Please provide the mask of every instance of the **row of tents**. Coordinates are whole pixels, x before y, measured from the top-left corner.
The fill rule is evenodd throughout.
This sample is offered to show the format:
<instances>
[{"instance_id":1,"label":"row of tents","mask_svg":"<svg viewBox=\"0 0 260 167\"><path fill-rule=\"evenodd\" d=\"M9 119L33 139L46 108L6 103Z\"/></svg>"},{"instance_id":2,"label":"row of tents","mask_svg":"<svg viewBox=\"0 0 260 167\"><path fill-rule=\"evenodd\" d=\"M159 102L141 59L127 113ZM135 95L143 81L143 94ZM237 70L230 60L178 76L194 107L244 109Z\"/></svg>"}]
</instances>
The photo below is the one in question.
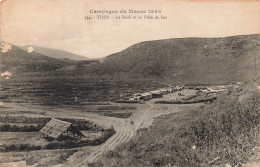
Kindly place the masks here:
<instances>
[{"instance_id":1,"label":"row of tents","mask_svg":"<svg viewBox=\"0 0 260 167\"><path fill-rule=\"evenodd\" d=\"M175 88L171 87L162 88L157 90L147 92L143 93L134 94L133 96L128 99L131 101L142 100L147 101L145 100L149 100L153 98L159 98L163 97L163 95L170 93L172 93L176 91L179 91L185 88L182 86L176 86Z\"/></svg>"}]
</instances>

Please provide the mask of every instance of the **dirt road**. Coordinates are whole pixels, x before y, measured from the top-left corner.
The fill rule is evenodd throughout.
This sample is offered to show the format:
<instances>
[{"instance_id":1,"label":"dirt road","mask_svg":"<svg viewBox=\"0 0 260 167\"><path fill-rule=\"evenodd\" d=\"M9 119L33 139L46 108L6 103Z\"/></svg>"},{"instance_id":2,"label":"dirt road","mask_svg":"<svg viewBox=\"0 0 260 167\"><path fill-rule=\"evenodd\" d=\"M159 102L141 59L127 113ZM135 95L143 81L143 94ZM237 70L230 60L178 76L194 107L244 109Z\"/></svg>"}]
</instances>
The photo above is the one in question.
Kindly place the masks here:
<instances>
[{"instance_id":1,"label":"dirt road","mask_svg":"<svg viewBox=\"0 0 260 167\"><path fill-rule=\"evenodd\" d=\"M158 104L154 104L155 99L148 101L145 104L145 109L136 111L129 119L113 119L113 122L109 121L108 120L105 124L110 123L108 124L112 124L116 132L116 134L115 134L104 143L98 146L90 146L81 148L78 152L75 153L67 159L66 163L61 165L62 166L75 166L79 167L84 166L88 166L88 163L91 163L97 161L101 156L101 155L110 150L114 149L121 144L126 142L128 141L133 137L134 137L138 129L142 128L146 128L152 125L154 118L159 116L161 115L168 114L171 112L175 112L179 111L179 107L175 107L171 105L171 110L169 111L162 110L158 110L158 108L161 108L161 105L158 106ZM131 124L131 119L135 123Z\"/></svg>"},{"instance_id":2,"label":"dirt road","mask_svg":"<svg viewBox=\"0 0 260 167\"><path fill-rule=\"evenodd\" d=\"M137 130L143 126L145 122L144 121L147 115L147 114L153 107L152 103L146 102L149 104L149 108L148 108L142 112L139 113L133 116L131 119L134 120L134 124L131 124L129 120L126 121L126 125L122 127L117 127L117 132L114 136L110 138L112 140L109 140L96 151L91 154L88 159L88 162L92 162L96 160L101 154L109 150L111 150L122 143L125 142L129 141L134 135Z\"/></svg>"},{"instance_id":3,"label":"dirt road","mask_svg":"<svg viewBox=\"0 0 260 167\"><path fill-rule=\"evenodd\" d=\"M72 156L69 158L67 162L71 162L72 163L67 163L68 166L87 166L87 164L95 161L104 153L110 150L112 150L119 145L130 140L135 134L137 130L146 125L145 122L146 119L153 118L148 116L149 111L153 108L153 103L149 102L145 102L148 104L148 108L142 111L138 112L137 112L130 118L125 120L125 122L123 125L117 124L113 124L115 131L116 129L116 134L115 134L104 143L98 146L94 147L93 148L94 151L92 152L83 159L77 159L77 157L84 157L81 155L85 153L82 151L76 153ZM73 164L76 162L81 162L77 164ZM131 119L133 122L133 124L131 124Z\"/></svg>"}]
</instances>

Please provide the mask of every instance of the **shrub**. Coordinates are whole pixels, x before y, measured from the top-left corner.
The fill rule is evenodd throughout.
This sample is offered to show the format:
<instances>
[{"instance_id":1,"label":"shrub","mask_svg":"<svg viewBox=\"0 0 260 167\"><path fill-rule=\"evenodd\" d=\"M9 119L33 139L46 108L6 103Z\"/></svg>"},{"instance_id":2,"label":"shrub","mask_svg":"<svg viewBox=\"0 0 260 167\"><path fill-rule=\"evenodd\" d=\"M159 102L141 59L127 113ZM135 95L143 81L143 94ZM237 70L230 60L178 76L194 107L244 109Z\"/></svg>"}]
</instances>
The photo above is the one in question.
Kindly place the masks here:
<instances>
[{"instance_id":1,"label":"shrub","mask_svg":"<svg viewBox=\"0 0 260 167\"><path fill-rule=\"evenodd\" d=\"M207 98L199 99L189 100L185 100L169 101L157 101L154 103L165 104L188 104L197 103L208 102L212 102L218 98L215 97L211 97Z\"/></svg>"},{"instance_id":2,"label":"shrub","mask_svg":"<svg viewBox=\"0 0 260 167\"><path fill-rule=\"evenodd\" d=\"M35 125L25 126L19 126L15 125L3 124L4 125L0 125L0 131L7 132L37 132L45 125L39 125L33 126Z\"/></svg>"},{"instance_id":3,"label":"shrub","mask_svg":"<svg viewBox=\"0 0 260 167\"><path fill-rule=\"evenodd\" d=\"M26 151L39 150L43 148L41 146L37 146L28 144L13 144L11 145L3 145L0 150L0 152L4 152L19 151Z\"/></svg>"}]
</instances>

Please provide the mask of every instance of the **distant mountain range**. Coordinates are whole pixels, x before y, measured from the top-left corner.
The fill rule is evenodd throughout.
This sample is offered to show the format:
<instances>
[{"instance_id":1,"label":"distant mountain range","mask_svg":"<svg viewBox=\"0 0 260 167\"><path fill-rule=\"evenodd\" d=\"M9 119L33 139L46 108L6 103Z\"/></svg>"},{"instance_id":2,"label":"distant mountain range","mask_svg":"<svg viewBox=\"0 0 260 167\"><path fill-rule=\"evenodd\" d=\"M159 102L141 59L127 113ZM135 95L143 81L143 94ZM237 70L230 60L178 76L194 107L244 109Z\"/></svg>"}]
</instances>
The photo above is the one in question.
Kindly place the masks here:
<instances>
[{"instance_id":1,"label":"distant mountain range","mask_svg":"<svg viewBox=\"0 0 260 167\"><path fill-rule=\"evenodd\" d=\"M69 65L75 63L71 60L59 59L49 57L40 53L34 52L29 53L26 51L14 45L10 44L11 45L11 49L10 49L6 52L0 52L0 68L1 72L8 71L12 72L13 73L34 72L38 72L55 70Z\"/></svg>"},{"instance_id":2,"label":"distant mountain range","mask_svg":"<svg viewBox=\"0 0 260 167\"><path fill-rule=\"evenodd\" d=\"M41 53L42 54L53 58L62 59L79 60L89 60L91 59L84 56L78 55L67 51L56 49L47 48L31 45L27 45L25 46L21 46L20 48L26 51L28 50L28 48L32 47L33 52Z\"/></svg>"},{"instance_id":3,"label":"distant mountain range","mask_svg":"<svg viewBox=\"0 0 260 167\"><path fill-rule=\"evenodd\" d=\"M43 72L48 71L48 75L64 75L77 76L103 77L115 79L139 79L166 80L173 83L228 83L250 79L260 74L260 35L245 35L241 36L236 36L221 38L181 38L142 42L134 45L118 53L113 54L101 59L93 61L92 60L76 61L65 59L52 58L43 54L37 52L37 47L33 46L34 51L29 53L13 45L12 49L5 53L1 53L1 72L5 69L11 68L16 72L20 73L25 72ZM58 51L61 53L66 51Z\"/></svg>"}]
</instances>

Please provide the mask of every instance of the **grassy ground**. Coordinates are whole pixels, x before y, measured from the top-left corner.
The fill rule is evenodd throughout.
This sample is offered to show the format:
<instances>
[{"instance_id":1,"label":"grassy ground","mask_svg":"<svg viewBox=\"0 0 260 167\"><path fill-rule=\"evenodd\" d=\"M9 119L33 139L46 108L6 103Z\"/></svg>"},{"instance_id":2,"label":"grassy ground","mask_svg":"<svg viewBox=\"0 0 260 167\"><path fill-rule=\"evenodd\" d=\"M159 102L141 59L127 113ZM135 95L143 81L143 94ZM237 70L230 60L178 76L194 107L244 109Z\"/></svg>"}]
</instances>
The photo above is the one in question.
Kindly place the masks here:
<instances>
[{"instance_id":1,"label":"grassy ground","mask_svg":"<svg viewBox=\"0 0 260 167\"><path fill-rule=\"evenodd\" d=\"M113 123L116 122L125 121L124 119L114 118L122 113L131 115L132 112L136 112L145 108L146 104L119 104L108 102L93 102L82 105L64 105L57 107L58 106L39 105L27 103L3 102L3 104L0 108L0 123L1 139L1 149L6 145L11 146L8 153L6 149L1 151L5 151L1 153L0 163L6 163L16 161L21 161L26 160L28 164L36 163L42 165L46 164L51 165L60 163L68 158L72 154L77 151L78 148L72 149L64 149L46 150L45 148L50 142L45 141L43 138L39 138L39 133L34 131L35 128L31 131L33 127L46 124L51 118L56 118L73 123L73 125L87 125L82 127L83 133L87 136L85 140L95 140L95 142L90 144L98 145L104 142L108 137L103 136L102 129L110 128ZM99 116L105 113L112 113L111 117L107 117ZM6 125L13 128L11 133L9 127L6 131ZM69 143L69 148L73 147L73 143ZM58 144L54 143L54 147L63 143ZM23 152L28 149L33 150L31 151ZM76 147L83 143L78 143ZM88 143L82 144L85 145L89 145ZM35 148L31 146L38 146ZM62 146L58 148L64 147Z\"/></svg>"},{"instance_id":2,"label":"grassy ground","mask_svg":"<svg viewBox=\"0 0 260 167\"><path fill-rule=\"evenodd\" d=\"M166 86L165 84L159 83L154 82L150 80L113 80L109 79L97 78L78 77L76 76L72 77L68 76L64 77L60 76L36 76L33 75L29 76L25 76L21 78L20 76L15 76L10 80L1 80L1 89L0 101L5 102L32 103L32 104L53 106L66 105L83 105L87 102L114 102L120 99L126 98L137 92L145 92L149 90L154 90Z\"/></svg>"},{"instance_id":3,"label":"grassy ground","mask_svg":"<svg viewBox=\"0 0 260 167\"><path fill-rule=\"evenodd\" d=\"M58 150L39 150L27 152L14 152L4 153L0 153L0 163L16 162L17 161L26 161L26 164L29 165L34 165L38 164L39 167L44 166L49 166L59 164L63 162L65 160L75 152L78 150L76 149L61 150L57 149Z\"/></svg>"},{"instance_id":4,"label":"grassy ground","mask_svg":"<svg viewBox=\"0 0 260 167\"><path fill-rule=\"evenodd\" d=\"M235 89L230 93L220 96L216 102L203 106L198 109L181 112L162 117L155 122L155 125L147 129L141 130L133 140L119 147L116 150L108 152L100 161L89 165L96 166L166 166L170 165L183 166L223 166L226 164L234 165L238 163L245 163L248 161L260 161L259 153L260 129L259 121L260 117L260 97L259 90L256 83L250 82L239 88Z\"/></svg>"},{"instance_id":5,"label":"grassy ground","mask_svg":"<svg viewBox=\"0 0 260 167\"><path fill-rule=\"evenodd\" d=\"M64 148L65 149L85 146L102 144L104 142L116 132L112 129L105 129L97 127L96 125L93 127L83 123L88 121L84 121L74 120L74 122L78 121L80 123L73 126L78 127L79 130L83 130L85 135L87 136L79 140L73 139L49 140L40 136L40 134L37 130L35 133L34 129L26 129L26 131L22 131L25 129L17 128L17 125L14 132L10 131L10 129L7 129L11 132L5 132L7 131L2 132L0 137L1 145L0 152L24 151L41 150L60 149Z\"/></svg>"}]
</instances>

